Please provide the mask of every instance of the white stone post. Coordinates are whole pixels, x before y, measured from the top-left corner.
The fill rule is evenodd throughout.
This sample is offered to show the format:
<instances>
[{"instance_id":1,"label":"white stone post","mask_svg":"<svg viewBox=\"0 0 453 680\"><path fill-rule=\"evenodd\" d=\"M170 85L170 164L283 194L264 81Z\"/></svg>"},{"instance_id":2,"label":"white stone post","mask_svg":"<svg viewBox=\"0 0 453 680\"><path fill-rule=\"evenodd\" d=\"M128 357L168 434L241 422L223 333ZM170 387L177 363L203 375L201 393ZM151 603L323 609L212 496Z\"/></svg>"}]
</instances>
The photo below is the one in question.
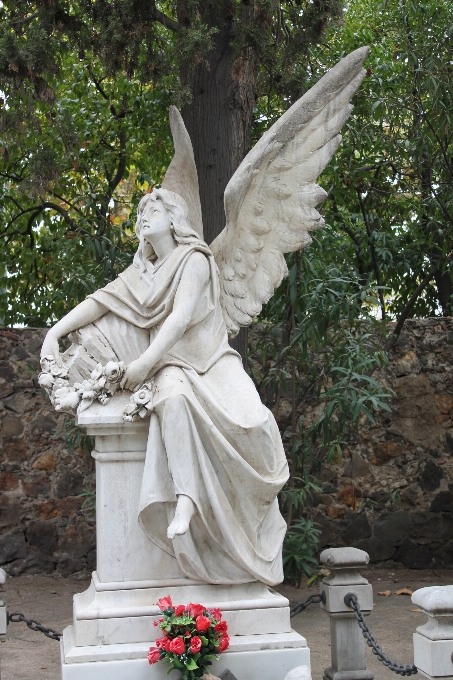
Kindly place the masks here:
<instances>
[{"instance_id":1,"label":"white stone post","mask_svg":"<svg viewBox=\"0 0 453 680\"><path fill-rule=\"evenodd\" d=\"M6 603L0 595L0 639L6 637L7 621L7 612ZM6 579L6 572L0 567L0 588L5 583Z\"/></svg>"},{"instance_id":2,"label":"white stone post","mask_svg":"<svg viewBox=\"0 0 453 680\"><path fill-rule=\"evenodd\" d=\"M413 636L414 648L414 663L421 675L431 680L439 678L443 680L453 680L453 586L436 586L419 589L412 594L412 602L429 618L425 624L417 628Z\"/></svg>"},{"instance_id":3,"label":"white stone post","mask_svg":"<svg viewBox=\"0 0 453 680\"><path fill-rule=\"evenodd\" d=\"M326 549L321 553L320 561L331 573L322 580L321 591L325 597L321 607L330 616L331 646L331 667L326 669L324 673L324 680L373 680L374 676L366 667L365 642L353 611L345 605L344 598L349 593L355 593L362 611L365 616L371 612L373 604L372 587L365 578L359 574L359 569L366 566L369 560L368 553L355 548L346 547Z\"/></svg>"}]
</instances>

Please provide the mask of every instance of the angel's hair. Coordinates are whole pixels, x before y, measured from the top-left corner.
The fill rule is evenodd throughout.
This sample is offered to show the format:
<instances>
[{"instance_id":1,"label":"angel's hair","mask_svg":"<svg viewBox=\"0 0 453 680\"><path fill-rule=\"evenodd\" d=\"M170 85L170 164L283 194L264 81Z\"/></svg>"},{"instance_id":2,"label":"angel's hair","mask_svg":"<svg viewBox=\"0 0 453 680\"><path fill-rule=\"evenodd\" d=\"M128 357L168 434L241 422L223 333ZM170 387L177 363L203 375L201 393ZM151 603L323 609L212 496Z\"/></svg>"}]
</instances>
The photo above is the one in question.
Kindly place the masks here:
<instances>
[{"instance_id":1,"label":"angel's hair","mask_svg":"<svg viewBox=\"0 0 453 680\"><path fill-rule=\"evenodd\" d=\"M160 199L169 214L170 220L170 226L172 234L178 244L190 244L201 240L189 221L189 209L185 200L177 194L168 190L162 188L153 190L152 194L146 194L140 201L137 212L136 233L139 240L139 246L134 258L134 265L139 268L141 274L146 270L146 262L152 262L157 258L152 245L144 239L141 228L142 218L147 206L158 199Z\"/></svg>"}]
</instances>

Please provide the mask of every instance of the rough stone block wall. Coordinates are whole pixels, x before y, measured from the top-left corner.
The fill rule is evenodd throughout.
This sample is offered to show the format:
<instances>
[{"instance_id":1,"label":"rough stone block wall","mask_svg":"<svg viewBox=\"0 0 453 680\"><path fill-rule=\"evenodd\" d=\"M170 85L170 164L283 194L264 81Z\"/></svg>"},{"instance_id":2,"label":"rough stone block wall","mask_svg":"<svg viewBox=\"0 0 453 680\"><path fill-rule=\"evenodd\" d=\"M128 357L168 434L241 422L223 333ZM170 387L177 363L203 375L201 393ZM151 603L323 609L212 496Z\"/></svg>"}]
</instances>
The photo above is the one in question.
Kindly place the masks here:
<instances>
[{"instance_id":1,"label":"rough stone block wall","mask_svg":"<svg viewBox=\"0 0 453 680\"><path fill-rule=\"evenodd\" d=\"M321 493L313 498L312 516L322 527L322 547L351 545L368 551L372 562L390 566L400 563L414 569L452 565L453 557L453 319L409 320L390 357L390 365L379 374L379 381L394 390L395 396L391 401L392 413L379 412L375 426L364 420L357 437L348 443L342 460L335 464L324 466L320 476Z\"/></svg>"},{"instance_id":2,"label":"rough stone block wall","mask_svg":"<svg viewBox=\"0 0 453 680\"><path fill-rule=\"evenodd\" d=\"M0 565L13 576L23 573L51 573L56 571L62 575L83 574L95 568L95 520L92 510L82 510L83 499L80 494L91 487L94 471L94 462L89 454L67 445L61 437L56 436L56 429L63 429L64 416L56 414L37 382L39 367L39 352L46 331L42 329L2 328L0 332L0 434L1 441L0 466Z\"/></svg>"},{"instance_id":3,"label":"rough stone block wall","mask_svg":"<svg viewBox=\"0 0 453 680\"><path fill-rule=\"evenodd\" d=\"M322 547L352 545L368 551L372 561L394 567L397 562L412 568L452 565L453 557L453 319L409 320L390 358L391 364L379 374L379 379L395 392L391 413L379 413L374 427L364 420L357 437L347 443L341 462L323 466L320 477L321 492L313 498L311 513L322 529ZM56 572L64 575L83 575L95 568L95 520L92 511L83 509L80 494L93 483L94 463L89 453L68 447L55 433L56 428L63 429L64 416L57 415L38 385L39 353L45 330L4 328L0 330L0 563L10 574ZM319 405L311 404L306 412L307 418L316 413Z\"/></svg>"}]
</instances>

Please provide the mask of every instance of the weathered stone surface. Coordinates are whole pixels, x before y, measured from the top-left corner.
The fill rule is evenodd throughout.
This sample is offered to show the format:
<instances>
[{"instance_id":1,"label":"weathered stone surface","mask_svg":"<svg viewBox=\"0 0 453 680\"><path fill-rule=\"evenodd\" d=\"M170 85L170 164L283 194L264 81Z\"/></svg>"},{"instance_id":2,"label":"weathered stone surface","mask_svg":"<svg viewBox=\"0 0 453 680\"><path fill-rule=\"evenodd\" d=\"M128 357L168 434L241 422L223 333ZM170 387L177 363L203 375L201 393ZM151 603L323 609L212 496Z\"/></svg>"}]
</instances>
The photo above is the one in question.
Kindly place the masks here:
<instances>
[{"instance_id":1,"label":"weathered stone surface","mask_svg":"<svg viewBox=\"0 0 453 680\"><path fill-rule=\"evenodd\" d=\"M49 493L51 487L50 483L48 479L44 477L32 479L29 481L24 481L23 484L24 491L27 496L35 497L40 495L44 495Z\"/></svg>"},{"instance_id":2,"label":"weathered stone surface","mask_svg":"<svg viewBox=\"0 0 453 680\"><path fill-rule=\"evenodd\" d=\"M74 558L68 555L64 555L60 557L59 564L59 569L61 576L66 577L72 574L82 572L86 570L87 566L87 561L80 558Z\"/></svg>"},{"instance_id":3,"label":"weathered stone surface","mask_svg":"<svg viewBox=\"0 0 453 680\"><path fill-rule=\"evenodd\" d=\"M22 510L20 504L16 498L10 498L5 493L0 496L0 527L7 527L16 526L19 522L22 514Z\"/></svg>"},{"instance_id":4,"label":"weathered stone surface","mask_svg":"<svg viewBox=\"0 0 453 680\"><path fill-rule=\"evenodd\" d=\"M59 549L58 525L77 520L83 535L93 535L93 518L90 510L81 511L82 499L71 494L71 484L66 477L60 487L71 495L57 498L55 494L61 476L70 472L75 478L72 487L76 492L85 486L90 486L93 472L93 461L76 450L69 452L64 442L53 437L56 426L63 429L64 417L53 413L37 382L37 375L31 375L27 366L39 367L39 352L46 329L18 329L13 332L0 328L0 417L1 421L0 490L0 556L11 574L61 571L59 561L64 555L75 561L72 554ZM89 559L82 557L82 569L92 568L95 561L94 542L88 551ZM76 562L66 560L63 565L66 575L71 573L71 564L75 571L81 572L80 559ZM81 550L76 541L76 552Z\"/></svg>"},{"instance_id":5,"label":"weathered stone surface","mask_svg":"<svg viewBox=\"0 0 453 680\"><path fill-rule=\"evenodd\" d=\"M442 491L436 495L431 503L430 508L431 512L453 512L453 494L449 491Z\"/></svg>"},{"instance_id":6,"label":"weathered stone surface","mask_svg":"<svg viewBox=\"0 0 453 680\"><path fill-rule=\"evenodd\" d=\"M60 551L69 555L74 558L80 558L87 555L95 546L95 533L93 529L83 524L81 525L69 525L60 533L59 540L59 549Z\"/></svg>"},{"instance_id":7,"label":"weathered stone surface","mask_svg":"<svg viewBox=\"0 0 453 680\"><path fill-rule=\"evenodd\" d=\"M34 462L32 466L33 469L44 470L48 472L54 472L57 466L56 456L53 451L49 451L37 458Z\"/></svg>"},{"instance_id":8,"label":"weathered stone surface","mask_svg":"<svg viewBox=\"0 0 453 680\"><path fill-rule=\"evenodd\" d=\"M35 435L39 435L45 433L52 433L55 429L57 425L56 420L52 416L48 414L44 415L40 413L36 418L31 427L31 433Z\"/></svg>"},{"instance_id":9,"label":"weathered stone surface","mask_svg":"<svg viewBox=\"0 0 453 680\"><path fill-rule=\"evenodd\" d=\"M52 519L56 517L69 517L81 508L83 502L83 498L74 497L69 498L57 499L49 499L45 501L37 507L40 517L45 520Z\"/></svg>"},{"instance_id":10,"label":"weathered stone surface","mask_svg":"<svg viewBox=\"0 0 453 680\"><path fill-rule=\"evenodd\" d=\"M391 441L387 442L377 442L373 447L373 456L371 462L374 465L383 465L389 463L391 460L400 456L405 452L405 448L402 442L396 441Z\"/></svg>"},{"instance_id":11,"label":"weathered stone surface","mask_svg":"<svg viewBox=\"0 0 453 680\"><path fill-rule=\"evenodd\" d=\"M29 524L26 531L26 538L30 545L38 548L43 552L47 554L52 554L54 551L57 544L57 529L54 523L46 521L37 521Z\"/></svg>"},{"instance_id":12,"label":"weathered stone surface","mask_svg":"<svg viewBox=\"0 0 453 680\"><path fill-rule=\"evenodd\" d=\"M441 467L435 464L433 460L427 460L419 478L419 484L421 488L427 491L433 491L437 489L440 485L440 483L444 475Z\"/></svg>"},{"instance_id":13,"label":"weathered stone surface","mask_svg":"<svg viewBox=\"0 0 453 680\"><path fill-rule=\"evenodd\" d=\"M27 552L24 534L19 531L14 531L2 535L0 538L0 565L4 565L6 563L16 559L21 559L25 557Z\"/></svg>"},{"instance_id":14,"label":"weathered stone surface","mask_svg":"<svg viewBox=\"0 0 453 680\"><path fill-rule=\"evenodd\" d=\"M0 436L5 437L11 437L21 435L23 432L24 427L21 418L9 414L5 414L2 419L0 429Z\"/></svg>"},{"instance_id":15,"label":"weathered stone surface","mask_svg":"<svg viewBox=\"0 0 453 680\"><path fill-rule=\"evenodd\" d=\"M351 456L350 460L347 464L344 471L344 477L358 478L366 476L370 473L370 464L365 460L355 450Z\"/></svg>"},{"instance_id":16,"label":"weathered stone surface","mask_svg":"<svg viewBox=\"0 0 453 680\"><path fill-rule=\"evenodd\" d=\"M25 558L13 561L9 564L5 565L5 569L11 576L18 576L23 573L39 574L42 573L51 573L55 571L55 563L51 557L42 553L38 549L31 548L29 552Z\"/></svg>"},{"instance_id":17,"label":"weathered stone surface","mask_svg":"<svg viewBox=\"0 0 453 680\"><path fill-rule=\"evenodd\" d=\"M346 527L342 532L341 537L346 545L353 545L358 541L370 537L372 533L372 528L365 512L359 513L361 514L354 515L350 518Z\"/></svg>"},{"instance_id":18,"label":"weathered stone surface","mask_svg":"<svg viewBox=\"0 0 453 680\"><path fill-rule=\"evenodd\" d=\"M434 564L434 557L432 549L428 546L423 545L419 545L408 538L404 538L401 545L398 549L395 558L396 561L401 562L407 567L414 569L422 569L430 567Z\"/></svg>"},{"instance_id":19,"label":"weathered stone surface","mask_svg":"<svg viewBox=\"0 0 453 680\"><path fill-rule=\"evenodd\" d=\"M410 532L412 524L412 518L410 513L406 511L398 511L400 512L389 513L381 516L374 524L374 535L379 538L388 541L394 545L395 544L403 540Z\"/></svg>"},{"instance_id":20,"label":"weathered stone surface","mask_svg":"<svg viewBox=\"0 0 453 680\"><path fill-rule=\"evenodd\" d=\"M20 479L17 475L13 475L6 473L0 475L0 488L2 492L11 491L17 489L20 485Z\"/></svg>"},{"instance_id":21,"label":"weathered stone surface","mask_svg":"<svg viewBox=\"0 0 453 680\"><path fill-rule=\"evenodd\" d=\"M3 380L0 380L0 399L2 399L10 395L14 392L14 389L10 383Z\"/></svg>"},{"instance_id":22,"label":"weathered stone surface","mask_svg":"<svg viewBox=\"0 0 453 680\"><path fill-rule=\"evenodd\" d=\"M396 552L396 549L390 541L373 536L360 540L354 543L353 547L358 548L368 553L370 557L370 562L375 563L384 561L393 558Z\"/></svg>"},{"instance_id":23,"label":"weathered stone surface","mask_svg":"<svg viewBox=\"0 0 453 680\"><path fill-rule=\"evenodd\" d=\"M63 472L58 480L56 490L56 496L60 498L70 496L75 496L81 494L83 490L83 476L79 473L68 470Z\"/></svg>"}]
</instances>

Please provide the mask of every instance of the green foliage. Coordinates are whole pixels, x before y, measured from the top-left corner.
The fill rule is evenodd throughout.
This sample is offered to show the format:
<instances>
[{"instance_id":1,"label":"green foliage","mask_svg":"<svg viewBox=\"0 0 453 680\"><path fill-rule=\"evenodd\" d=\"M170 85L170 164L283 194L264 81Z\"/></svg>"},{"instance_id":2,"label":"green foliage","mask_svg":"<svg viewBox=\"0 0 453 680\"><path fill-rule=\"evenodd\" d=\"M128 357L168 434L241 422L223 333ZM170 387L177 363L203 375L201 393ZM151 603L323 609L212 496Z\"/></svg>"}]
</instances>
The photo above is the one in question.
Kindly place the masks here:
<instances>
[{"instance_id":1,"label":"green foliage","mask_svg":"<svg viewBox=\"0 0 453 680\"><path fill-rule=\"evenodd\" d=\"M161 178L170 157L169 132L167 118L168 96L164 89L158 92L124 76L108 80L103 67L74 59L73 52L60 65L59 79L53 82L51 101L35 98L32 86L4 86L6 98L0 113L1 156L0 161L0 203L2 218L1 230L4 241L2 264L6 274L2 282L0 314L6 322L43 326L60 317L88 294L108 282L129 264L134 250L132 222L129 218L144 190Z\"/></svg>"},{"instance_id":2,"label":"green foliage","mask_svg":"<svg viewBox=\"0 0 453 680\"><path fill-rule=\"evenodd\" d=\"M88 454L89 455L94 448L94 437L87 434L85 429L75 424L73 419L69 416L65 416L64 419L62 428L56 427L50 439L63 439L63 440L70 454L77 449Z\"/></svg>"},{"instance_id":3,"label":"green foliage","mask_svg":"<svg viewBox=\"0 0 453 680\"><path fill-rule=\"evenodd\" d=\"M287 257L289 274L263 312L263 321L256 329L257 341L253 342L249 358L250 372L265 403L274 411L282 434L290 468L290 478L279 499L289 528L284 545L285 578L298 583L303 572L311 576L318 542L315 527L307 515L311 495L319 490L315 480L325 462L334 462L340 458L345 444L363 419L374 420L373 413L378 409L389 409L388 400L392 393L384 389L372 376L373 371L384 366L388 359L380 346L382 342L381 327L374 313L377 303L379 289L371 282L365 287L359 286L350 268L325 267L325 261L329 259L328 247L334 247L336 235L330 226L314 238L312 246L301 254ZM282 401L287 403L281 414Z\"/></svg>"},{"instance_id":4,"label":"green foliage","mask_svg":"<svg viewBox=\"0 0 453 680\"><path fill-rule=\"evenodd\" d=\"M345 53L364 44L372 46L366 77L355 99L355 109L342 144L323 179L325 186L331 187L324 211L325 219L338 233L338 245L333 259L342 267L352 267L359 286L371 278L379 288L380 317L399 318L403 315L426 316L452 313L451 251L453 243L453 167L450 160L453 152L451 70L453 7L450 2L427 2L359 0L349 3L343 29L326 35L330 50L315 48L312 52L313 74L316 78ZM431 272L431 277L417 294L417 288ZM408 305L415 292L415 301Z\"/></svg>"},{"instance_id":5,"label":"green foliage","mask_svg":"<svg viewBox=\"0 0 453 680\"><path fill-rule=\"evenodd\" d=\"M319 563L315 556L318 551L319 540L321 532L313 521L304 517L302 517L295 521L287 533L285 538L283 550L283 562L285 577L286 580L294 585L299 586L303 572L309 578L313 576L313 567L319 567Z\"/></svg>"}]
</instances>

